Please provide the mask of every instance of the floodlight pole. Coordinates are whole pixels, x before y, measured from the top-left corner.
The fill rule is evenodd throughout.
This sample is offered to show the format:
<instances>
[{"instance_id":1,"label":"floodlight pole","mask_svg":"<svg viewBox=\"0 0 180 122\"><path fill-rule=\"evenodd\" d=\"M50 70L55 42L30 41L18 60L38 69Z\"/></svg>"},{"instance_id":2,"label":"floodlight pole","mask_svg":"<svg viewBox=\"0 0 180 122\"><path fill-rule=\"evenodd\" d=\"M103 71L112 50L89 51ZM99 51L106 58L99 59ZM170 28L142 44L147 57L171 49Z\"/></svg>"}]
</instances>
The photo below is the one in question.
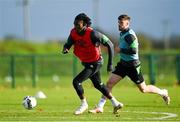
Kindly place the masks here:
<instances>
[{"instance_id":1,"label":"floodlight pole","mask_svg":"<svg viewBox=\"0 0 180 122\"><path fill-rule=\"evenodd\" d=\"M98 20L99 16L99 0L93 0L93 3L92 8L93 12L94 26L97 30L99 26L99 18Z\"/></svg>"},{"instance_id":2,"label":"floodlight pole","mask_svg":"<svg viewBox=\"0 0 180 122\"><path fill-rule=\"evenodd\" d=\"M23 0L23 18L24 32L24 40L28 40L30 36L30 26L29 19L30 21L29 10L29 0Z\"/></svg>"},{"instance_id":3,"label":"floodlight pole","mask_svg":"<svg viewBox=\"0 0 180 122\"><path fill-rule=\"evenodd\" d=\"M170 45L170 38L169 25L169 20L164 20L163 23L164 39L164 49L169 49Z\"/></svg>"}]
</instances>

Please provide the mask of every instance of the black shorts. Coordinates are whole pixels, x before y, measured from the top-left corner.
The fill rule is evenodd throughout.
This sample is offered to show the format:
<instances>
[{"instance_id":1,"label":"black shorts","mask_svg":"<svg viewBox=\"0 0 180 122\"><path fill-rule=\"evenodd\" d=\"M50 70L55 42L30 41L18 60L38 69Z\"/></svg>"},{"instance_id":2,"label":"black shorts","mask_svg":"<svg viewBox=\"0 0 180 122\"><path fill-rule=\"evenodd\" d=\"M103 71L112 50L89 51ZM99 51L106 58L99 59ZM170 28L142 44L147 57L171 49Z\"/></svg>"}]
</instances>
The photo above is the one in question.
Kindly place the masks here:
<instances>
[{"instance_id":1,"label":"black shorts","mask_svg":"<svg viewBox=\"0 0 180 122\"><path fill-rule=\"evenodd\" d=\"M144 80L142 73L141 74L140 64L136 66L131 66L129 67L124 65L120 62L118 62L116 68L115 66L115 70L111 73L121 76L123 78L127 75L135 84L139 84L143 82Z\"/></svg>"}]
</instances>

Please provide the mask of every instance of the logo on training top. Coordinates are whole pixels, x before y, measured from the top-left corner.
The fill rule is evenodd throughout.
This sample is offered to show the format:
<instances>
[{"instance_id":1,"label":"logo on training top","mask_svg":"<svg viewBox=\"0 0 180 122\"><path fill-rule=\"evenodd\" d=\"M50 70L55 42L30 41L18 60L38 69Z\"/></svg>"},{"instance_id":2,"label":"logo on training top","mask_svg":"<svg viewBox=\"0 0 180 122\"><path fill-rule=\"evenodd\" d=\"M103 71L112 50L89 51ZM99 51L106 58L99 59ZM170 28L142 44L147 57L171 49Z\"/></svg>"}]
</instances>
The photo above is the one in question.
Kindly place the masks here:
<instances>
[{"instance_id":1,"label":"logo on training top","mask_svg":"<svg viewBox=\"0 0 180 122\"><path fill-rule=\"evenodd\" d=\"M82 47L85 47L85 41L81 40L77 40L79 41L76 41L76 44Z\"/></svg>"}]
</instances>

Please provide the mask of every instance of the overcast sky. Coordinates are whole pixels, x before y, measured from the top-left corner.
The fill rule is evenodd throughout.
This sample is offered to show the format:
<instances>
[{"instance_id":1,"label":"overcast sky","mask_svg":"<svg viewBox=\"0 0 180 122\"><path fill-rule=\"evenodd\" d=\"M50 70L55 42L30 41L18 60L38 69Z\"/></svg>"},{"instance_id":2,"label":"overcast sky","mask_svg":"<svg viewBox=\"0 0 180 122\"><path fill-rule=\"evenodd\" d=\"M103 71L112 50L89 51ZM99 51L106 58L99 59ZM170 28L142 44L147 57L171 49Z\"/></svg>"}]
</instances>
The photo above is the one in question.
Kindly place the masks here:
<instances>
[{"instance_id":1,"label":"overcast sky","mask_svg":"<svg viewBox=\"0 0 180 122\"><path fill-rule=\"evenodd\" d=\"M97 26L105 32L118 36L117 17L121 14L127 14L131 16L131 27L137 32L141 32L146 34L155 38L163 38L164 34L171 36L174 35L180 35L180 0L29 0L29 34L30 34L29 38L32 40L37 40L60 39L67 39L70 30L73 26L74 17L81 12L85 13L91 17L93 22L92 26ZM22 0L0 0L0 38L3 38L4 36L11 35L23 38L24 34L23 25L23 13Z\"/></svg>"}]
</instances>

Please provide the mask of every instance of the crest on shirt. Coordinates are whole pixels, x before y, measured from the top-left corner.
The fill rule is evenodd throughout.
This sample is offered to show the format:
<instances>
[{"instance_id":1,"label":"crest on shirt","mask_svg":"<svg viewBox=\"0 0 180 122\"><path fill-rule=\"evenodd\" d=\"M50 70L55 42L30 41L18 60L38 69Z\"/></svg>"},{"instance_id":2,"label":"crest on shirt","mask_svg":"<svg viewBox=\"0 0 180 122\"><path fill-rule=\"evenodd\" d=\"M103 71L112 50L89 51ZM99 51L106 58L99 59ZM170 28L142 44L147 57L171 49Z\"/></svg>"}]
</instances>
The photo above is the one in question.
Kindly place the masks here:
<instances>
[{"instance_id":1,"label":"crest on shirt","mask_svg":"<svg viewBox=\"0 0 180 122\"><path fill-rule=\"evenodd\" d=\"M76 44L82 47L85 47L86 44L85 41L81 40L77 40L79 41L76 41Z\"/></svg>"}]
</instances>

